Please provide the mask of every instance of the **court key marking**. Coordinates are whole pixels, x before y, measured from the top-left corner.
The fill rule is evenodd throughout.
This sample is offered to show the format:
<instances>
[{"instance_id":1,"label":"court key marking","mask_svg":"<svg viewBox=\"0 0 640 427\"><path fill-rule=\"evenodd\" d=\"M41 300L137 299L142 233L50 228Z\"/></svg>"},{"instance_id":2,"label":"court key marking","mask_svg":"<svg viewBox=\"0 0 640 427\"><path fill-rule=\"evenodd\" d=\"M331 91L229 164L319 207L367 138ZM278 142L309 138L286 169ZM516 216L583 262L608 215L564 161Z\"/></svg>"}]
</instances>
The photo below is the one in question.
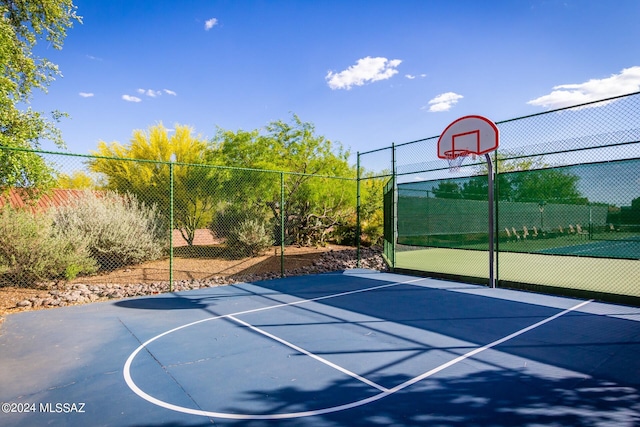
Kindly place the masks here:
<instances>
[{"instance_id":1,"label":"court key marking","mask_svg":"<svg viewBox=\"0 0 640 427\"><path fill-rule=\"evenodd\" d=\"M123 370L124 379L130 389L140 397L160 407L182 413L210 417L216 417L228 419L259 420L269 420L298 418L324 414L341 411L364 405L381 399L406 388L458 363L519 336L580 308L588 304L594 300L584 301L536 323L483 346L477 348L402 383L390 389L383 387L352 372L303 349L281 338L262 330L239 319L235 316L281 307L297 305L321 300L416 282L425 279L419 278L406 281L393 283L309 299L286 303L224 315L217 316L189 323L164 332L148 340L139 346L129 357L125 363ZM156 398L143 391L136 385L131 376L131 366L136 356L151 343L169 334L188 327L205 322L226 318L250 328L256 332L264 335L319 361L381 391L367 398L337 406L313 410L289 413L263 414L243 414L209 411L190 408L172 404Z\"/></svg>"}]
</instances>

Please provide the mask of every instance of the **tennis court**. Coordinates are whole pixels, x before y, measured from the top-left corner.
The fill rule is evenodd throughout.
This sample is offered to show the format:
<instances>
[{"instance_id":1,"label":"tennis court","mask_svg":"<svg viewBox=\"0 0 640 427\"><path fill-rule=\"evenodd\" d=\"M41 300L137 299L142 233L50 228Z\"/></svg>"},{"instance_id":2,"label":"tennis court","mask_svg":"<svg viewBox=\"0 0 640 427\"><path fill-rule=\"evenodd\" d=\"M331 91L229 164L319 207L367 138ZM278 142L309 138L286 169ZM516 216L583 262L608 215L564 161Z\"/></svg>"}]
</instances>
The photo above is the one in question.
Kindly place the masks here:
<instances>
[{"instance_id":1,"label":"tennis court","mask_svg":"<svg viewBox=\"0 0 640 427\"><path fill-rule=\"evenodd\" d=\"M601 240L599 241L590 241L587 243L576 244L546 249L539 252L543 253L565 255L603 257L640 260L640 240Z\"/></svg>"},{"instance_id":2,"label":"tennis court","mask_svg":"<svg viewBox=\"0 0 640 427\"><path fill-rule=\"evenodd\" d=\"M0 423L5 426L49 425L174 426L234 425L253 426L412 426L637 425L640 418L640 309L630 307L365 270L352 270L347 272L297 277L10 315L0 330L0 400L3 404ZM59 408L82 407L82 411L54 411Z\"/></svg>"}]
</instances>

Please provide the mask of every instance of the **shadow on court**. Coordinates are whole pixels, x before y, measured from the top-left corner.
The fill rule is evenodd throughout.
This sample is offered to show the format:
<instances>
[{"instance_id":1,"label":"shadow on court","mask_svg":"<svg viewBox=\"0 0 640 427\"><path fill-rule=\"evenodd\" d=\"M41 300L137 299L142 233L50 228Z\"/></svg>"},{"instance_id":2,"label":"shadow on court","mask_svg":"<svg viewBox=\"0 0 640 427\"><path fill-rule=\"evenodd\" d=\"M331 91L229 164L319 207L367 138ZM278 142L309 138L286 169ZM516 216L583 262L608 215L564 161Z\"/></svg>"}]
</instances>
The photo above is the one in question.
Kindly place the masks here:
<instances>
[{"instance_id":1,"label":"shadow on court","mask_svg":"<svg viewBox=\"0 0 640 427\"><path fill-rule=\"evenodd\" d=\"M276 420L242 420L216 419L217 424L257 426L347 425L352 426L392 425L403 426L434 425L458 426L479 425L521 426L531 424L576 425L636 425L640 422L640 326L638 322L614 316L600 316L581 311L574 311L496 346L494 350L506 356L474 357L475 366L466 370L447 369L380 399L345 410L322 414L321 408L331 408L342 402L356 402L372 394L371 386L350 379L330 382L327 387L310 389L308 384L261 388L257 384L236 394L235 404L219 408L228 413L251 414L252 402L260 402L260 413L281 414L310 411L316 413L312 417ZM356 353L361 359L357 372L370 380L390 389L412 379L411 375L387 375L385 369L396 363L410 362L416 364L431 353L446 352L450 361L472 349L491 343L557 314L563 310L543 304L544 296L523 293L528 303L498 298L489 289L464 285L441 288L402 284L361 293L351 291L394 283L334 274L261 282L249 293L278 305L281 294L292 295L302 300L316 300L317 305L296 305L291 318L279 311L254 314L244 320L255 326L299 344L316 355L334 361ZM186 294L167 297L167 301L159 303L157 298L123 301L119 306L160 309L202 308L213 315L212 298L190 297ZM397 350L369 348L359 341L336 344L332 328L362 328L362 332L400 343L395 356L380 356ZM406 336L406 327L460 340L466 346L454 347L446 343L427 345L417 337ZM320 342L332 342L331 350L306 341L299 329L314 328L321 325L327 326L326 338L322 328L307 332ZM515 357L541 365L536 372L512 364ZM389 365L369 370L367 362L375 357L388 358ZM392 329L388 325L400 325L405 328ZM620 306L618 314L624 315L625 307ZM372 320L356 320L364 316Z\"/></svg>"},{"instance_id":2,"label":"shadow on court","mask_svg":"<svg viewBox=\"0 0 640 427\"><path fill-rule=\"evenodd\" d=\"M487 344L556 314L562 310L544 305L544 295L522 293L528 303L492 297L492 290L487 288L479 293L456 292L455 288L442 289L408 285L401 285L364 294L358 294L322 300L322 304L373 317L396 324L408 326L473 343L479 346ZM640 323L619 317L601 316L575 311L554 320L550 325L532 330L497 347L502 352L603 379L640 387ZM313 288L306 289L284 279L273 282L261 282L260 286L304 298L313 298L316 292ZM332 279L339 290L342 279L352 284L365 279L337 277ZM626 310L624 306L619 306L619 314L624 315Z\"/></svg>"},{"instance_id":3,"label":"shadow on court","mask_svg":"<svg viewBox=\"0 0 640 427\"><path fill-rule=\"evenodd\" d=\"M314 416L314 423L300 419L271 421L251 420L242 421L216 420L220 425L272 426L329 425L354 426L504 426L547 425L580 426L615 425L620 426L632 426L640 420L637 389L626 387L614 387L609 381L599 380L578 382L574 379L541 379L515 371L486 371L454 378L432 378L424 381L409 392L399 392L374 403L349 410ZM315 405L319 394L348 395L354 392L352 382L334 383L329 389L310 391L293 386L281 389L275 394L271 391L266 396L264 390L254 390L247 392L246 399L268 399L274 412L305 411ZM408 380L410 378L387 378L393 382Z\"/></svg>"},{"instance_id":4,"label":"shadow on court","mask_svg":"<svg viewBox=\"0 0 640 427\"><path fill-rule=\"evenodd\" d=\"M119 301L113 304L119 307L125 308L147 310L181 310L204 309L208 308L207 300L211 300L211 298L190 298L177 295L170 297L144 297Z\"/></svg>"},{"instance_id":5,"label":"shadow on court","mask_svg":"<svg viewBox=\"0 0 640 427\"><path fill-rule=\"evenodd\" d=\"M87 414L0 414L0 424L14 426L49 425L186 426L225 425L258 427L415 426L520 426L529 425L640 426L640 309L591 302L576 311L566 311L582 301L390 274L365 272L295 277L73 307L47 312L26 313L9 318L0 336L0 402L86 402ZM134 390L133 385L166 405L148 401ZM174 407L206 411L205 415L179 411ZM240 414L254 419L233 419ZM468 358L460 358L485 346ZM286 418L302 412L301 418Z\"/></svg>"}]
</instances>

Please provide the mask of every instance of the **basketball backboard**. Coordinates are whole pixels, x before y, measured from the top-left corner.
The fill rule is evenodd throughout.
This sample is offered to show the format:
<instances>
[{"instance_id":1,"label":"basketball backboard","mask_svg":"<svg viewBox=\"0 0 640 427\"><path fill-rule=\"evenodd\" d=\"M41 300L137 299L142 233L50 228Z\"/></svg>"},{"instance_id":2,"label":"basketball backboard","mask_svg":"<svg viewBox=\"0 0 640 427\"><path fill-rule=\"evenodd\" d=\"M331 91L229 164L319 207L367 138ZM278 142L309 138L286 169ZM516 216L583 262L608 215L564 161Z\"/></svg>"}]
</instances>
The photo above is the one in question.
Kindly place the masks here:
<instances>
[{"instance_id":1,"label":"basketball backboard","mask_svg":"<svg viewBox=\"0 0 640 427\"><path fill-rule=\"evenodd\" d=\"M471 154L480 155L493 151L498 148L499 142L499 134L498 129L494 123L488 119L484 117L476 115L468 115L460 118L451 123L444 131L438 140L438 158L451 159L461 156L466 156Z\"/></svg>"}]
</instances>

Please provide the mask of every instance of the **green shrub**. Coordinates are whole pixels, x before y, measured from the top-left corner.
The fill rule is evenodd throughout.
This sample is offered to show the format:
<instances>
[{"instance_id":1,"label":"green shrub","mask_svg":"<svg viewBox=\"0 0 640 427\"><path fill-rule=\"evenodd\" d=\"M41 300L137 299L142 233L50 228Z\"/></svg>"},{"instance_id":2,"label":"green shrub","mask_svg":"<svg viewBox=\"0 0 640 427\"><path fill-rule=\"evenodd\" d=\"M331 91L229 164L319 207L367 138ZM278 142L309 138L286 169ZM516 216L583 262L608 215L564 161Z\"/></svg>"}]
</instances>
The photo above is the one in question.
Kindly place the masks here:
<instances>
[{"instance_id":1,"label":"green shrub","mask_svg":"<svg viewBox=\"0 0 640 427\"><path fill-rule=\"evenodd\" d=\"M339 245L352 246L356 246L356 242L357 228L355 223L348 222L350 223L342 224L337 226L335 232L332 236L332 241Z\"/></svg>"},{"instance_id":2,"label":"green shrub","mask_svg":"<svg viewBox=\"0 0 640 427\"><path fill-rule=\"evenodd\" d=\"M265 226L264 222L256 219L246 219L238 224L231 230L227 239L227 244L231 251L243 256L257 256L273 245L274 241L272 234Z\"/></svg>"},{"instance_id":3,"label":"green shrub","mask_svg":"<svg viewBox=\"0 0 640 427\"><path fill-rule=\"evenodd\" d=\"M74 279L78 274L95 272L97 268L96 262L91 258L89 248L80 234L72 230L67 233L62 233L53 226L53 219L51 214L45 213L34 214L26 210L14 209L6 205L0 212L0 280L3 284L24 287L33 286L42 282L64 279L69 280Z\"/></svg>"},{"instance_id":4,"label":"green shrub","mask_svg":"<svg viewBox=\"0 0 640 427\"><path fill-rule=\"evenodd\" d=\"M215 213L212 221L208 227L213 235L219 238L229 238L238 225L245 221L249 220L252 216L247 209L242 210L232 206L227 206L224 208L219 210Z\"/></svg>"},{"instance_id":5,"label":"green shrub","mask_svg":"<svg viewBox=\"0 0 640 427\"><path fill-rule=\"evenodd\" d=\"M85 191L82 196L56 209L53 216L56 229L63 233L79 233L86 243L92 256L97 262L102 270L110 270L123 266L160 258L165 252L168 242L168 229L155 206L149 207L141 203L132 195L107 192L97 194L91 191Z\"/></svg>"}]
</instances>

